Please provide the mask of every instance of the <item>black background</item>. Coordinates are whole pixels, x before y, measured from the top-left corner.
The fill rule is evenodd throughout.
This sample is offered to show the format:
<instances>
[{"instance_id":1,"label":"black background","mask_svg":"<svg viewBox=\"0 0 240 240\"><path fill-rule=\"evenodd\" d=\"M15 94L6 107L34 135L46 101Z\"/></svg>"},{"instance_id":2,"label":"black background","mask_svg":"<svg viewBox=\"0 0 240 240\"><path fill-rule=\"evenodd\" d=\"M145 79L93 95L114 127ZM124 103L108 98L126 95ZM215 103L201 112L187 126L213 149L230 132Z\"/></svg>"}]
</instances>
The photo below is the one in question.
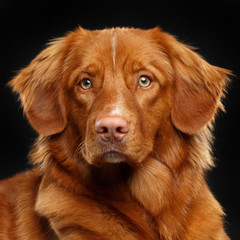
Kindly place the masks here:
<instances>
[{"instance_id":1,"label":"black background","mask_svg":"<svg viewBox=\"0 0 240 240\"><path fill-rule=\"evenodd\" d=\"M216 121L214 151L216 158L216 168L207 175L208 182L213 192L224 208L227 214L226 221L227 230L232 239L240 239L239 204L240 206L239 161L240 105L239 95L240 91L240 84L239 80L240 72L240 4L238 0L188 1L148 1L144 0L138 1L84 1L18 0L0 0L0 47L1 51L0 78L0 125L1 129L0 160L0 180L30 167L27 163L27 155L36 134L31 128L24 117L17 99L5 85L13 77L18 70L26 66L45 46L49 39L59 37L79 26L90 29L98 29L107 27L122 26L149 28L159 25L166 31L172 33L182 41L198 48L198 52L211 64L232 70L235 75L228 89L227 97L224 101L227 113L220 113Z\"/></svg>"}]
</instances>

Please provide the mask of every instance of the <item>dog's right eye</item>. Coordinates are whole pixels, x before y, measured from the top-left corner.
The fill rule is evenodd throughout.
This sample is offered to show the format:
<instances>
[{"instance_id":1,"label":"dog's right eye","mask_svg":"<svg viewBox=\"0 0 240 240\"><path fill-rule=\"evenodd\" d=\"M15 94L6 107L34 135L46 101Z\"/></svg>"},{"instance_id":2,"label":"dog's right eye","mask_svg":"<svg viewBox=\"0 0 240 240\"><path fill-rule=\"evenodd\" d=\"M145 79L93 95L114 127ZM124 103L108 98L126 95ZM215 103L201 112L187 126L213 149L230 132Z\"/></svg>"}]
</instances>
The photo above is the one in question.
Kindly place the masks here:
<instances>
[{"instance_id":1,"label":"dog's right eye","mask_svg":"<svg viewBox=\"0 0 240 240\"><path fill-rule=\"evenodd\" d=\"M82 89L87 90L91 88L92 88L92 84L90 79L86 78L85 78L81 80L79 84Z\"/></svg>"}]
</instances>

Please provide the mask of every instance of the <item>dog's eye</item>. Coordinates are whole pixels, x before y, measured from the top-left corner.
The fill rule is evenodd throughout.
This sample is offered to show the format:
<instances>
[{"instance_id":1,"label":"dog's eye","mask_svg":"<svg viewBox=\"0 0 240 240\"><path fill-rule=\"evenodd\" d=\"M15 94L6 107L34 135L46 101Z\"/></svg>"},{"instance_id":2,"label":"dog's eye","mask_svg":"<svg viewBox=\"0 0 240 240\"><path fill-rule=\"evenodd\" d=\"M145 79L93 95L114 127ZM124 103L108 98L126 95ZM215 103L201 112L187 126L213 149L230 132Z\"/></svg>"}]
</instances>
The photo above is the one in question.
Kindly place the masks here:
<instances>
[{"instance_id":1,"label":"dog's eye","mask_svg":"<svg viewBox=\"0 0 240 240\"><path fill-rule=\"evenodd\" d=\"M90 79L86 78L85 78L81 80L79 84L82 89L87 90L91 88L92 88L92 84Z\"/></svg>"},{"instance_id":2,"label":"dog's eye","mask_svg":"<svg viewBox=\"0 0 240 240\"><path fill-rule=\"evenodd\" d=\"M151 81L148 77L144 76L142 76L139 78L138 85L143 88L147 88L149 85L150 87Z\"/></svg>"}]
</instances>

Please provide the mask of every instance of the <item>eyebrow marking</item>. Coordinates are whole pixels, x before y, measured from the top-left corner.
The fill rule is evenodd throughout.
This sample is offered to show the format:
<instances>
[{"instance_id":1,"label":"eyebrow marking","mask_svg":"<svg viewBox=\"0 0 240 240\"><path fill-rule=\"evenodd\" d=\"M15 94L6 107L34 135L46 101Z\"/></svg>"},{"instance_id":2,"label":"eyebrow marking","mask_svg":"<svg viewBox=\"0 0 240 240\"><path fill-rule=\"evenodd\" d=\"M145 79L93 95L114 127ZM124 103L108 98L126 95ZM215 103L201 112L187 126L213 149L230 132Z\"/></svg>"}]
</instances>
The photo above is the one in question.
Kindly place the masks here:
<instances>
[{"instance_id":1,"label":"eyebrow marking","mask_svg":"<svg viewBox=\"0 0 240 240\"><path fill-rule=\"evenodd\" d=\"M115 72L116 62L116 33L115 31L112 39L112 51L113 65L114 70Z\"/></svg>"}]
</instances>

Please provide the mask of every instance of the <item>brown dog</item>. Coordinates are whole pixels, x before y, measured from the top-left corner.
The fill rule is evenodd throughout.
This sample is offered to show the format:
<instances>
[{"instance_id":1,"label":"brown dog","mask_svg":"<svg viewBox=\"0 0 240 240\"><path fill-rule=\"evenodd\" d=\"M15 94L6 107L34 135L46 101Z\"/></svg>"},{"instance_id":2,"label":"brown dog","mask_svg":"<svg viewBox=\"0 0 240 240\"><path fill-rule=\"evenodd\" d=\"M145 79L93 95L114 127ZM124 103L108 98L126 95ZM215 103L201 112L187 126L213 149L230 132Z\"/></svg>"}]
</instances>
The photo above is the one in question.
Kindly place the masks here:
<instances>
[{"instance_id":1,"label":"brown dog","mask_svg":"<svg viewBox=\"0 0 240 240\"><path fill-rule=\"evenodd\" d=\"M81 28L53 42L10 82L15 92L19 93L26 117L40 135L30 155L34 168L30 171L1 182L0 187L0 240L41 240L45 239L80 240L222 240L229 239L224 231L222 218L224 214L221 207L211 193L204 179L205 172L214 165L211 156L211 124L219 107L223 109L220 99L228 79L229 71L210 65L188 47L158 28L147 30L119 28L96 31L88 31Z\"/></svg>"}]
</instances>

